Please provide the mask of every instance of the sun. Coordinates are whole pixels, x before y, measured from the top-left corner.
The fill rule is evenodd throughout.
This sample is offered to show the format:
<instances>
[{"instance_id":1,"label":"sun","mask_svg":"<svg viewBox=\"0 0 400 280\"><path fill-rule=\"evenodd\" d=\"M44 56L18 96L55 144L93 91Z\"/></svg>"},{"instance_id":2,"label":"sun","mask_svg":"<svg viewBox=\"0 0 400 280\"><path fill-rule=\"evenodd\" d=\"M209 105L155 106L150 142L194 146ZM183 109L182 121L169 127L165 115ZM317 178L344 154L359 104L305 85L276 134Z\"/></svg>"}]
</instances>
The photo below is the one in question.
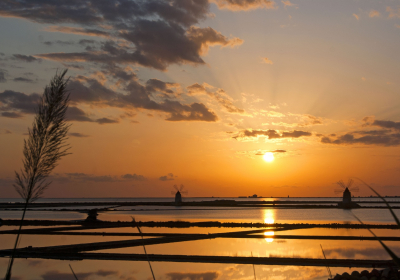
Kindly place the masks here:
<instances>
[{"instance_id":1,"label":"sun","mask_svg":"<svg viewBox=\"0 0 400 280\"><path fill-rule=\"evenodd\" d=\"M274 154L271 152L267 152L263 155L263 159L267 162L272 162L274 159Z\"/></svg>"}]
</instances>

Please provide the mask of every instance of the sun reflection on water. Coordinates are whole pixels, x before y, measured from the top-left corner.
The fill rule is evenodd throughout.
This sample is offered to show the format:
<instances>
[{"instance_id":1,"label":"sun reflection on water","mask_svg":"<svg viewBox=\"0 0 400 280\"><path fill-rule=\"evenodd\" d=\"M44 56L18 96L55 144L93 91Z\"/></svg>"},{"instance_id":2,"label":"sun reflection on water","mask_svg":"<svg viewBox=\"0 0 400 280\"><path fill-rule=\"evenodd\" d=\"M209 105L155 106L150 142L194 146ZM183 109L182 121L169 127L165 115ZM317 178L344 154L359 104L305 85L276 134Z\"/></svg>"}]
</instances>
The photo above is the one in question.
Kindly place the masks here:
<instances>
[{"instance_id":1,"label":"sun reflection on water","mask_svg":"<svg viewBox=\"0 0 400 280\"><path fill-rule=\"evenodd\" d=\"M263 215L264 223L267 224L273 224L275 223L275 219L274 210L270 209L263 209ZM269 232L264 232L264 235L269 237L265 238L266 242L270 243L271 242L274 240L273 235L274 237L274 232L272 231L267 231Z\"/></svg>"}]
</instances>

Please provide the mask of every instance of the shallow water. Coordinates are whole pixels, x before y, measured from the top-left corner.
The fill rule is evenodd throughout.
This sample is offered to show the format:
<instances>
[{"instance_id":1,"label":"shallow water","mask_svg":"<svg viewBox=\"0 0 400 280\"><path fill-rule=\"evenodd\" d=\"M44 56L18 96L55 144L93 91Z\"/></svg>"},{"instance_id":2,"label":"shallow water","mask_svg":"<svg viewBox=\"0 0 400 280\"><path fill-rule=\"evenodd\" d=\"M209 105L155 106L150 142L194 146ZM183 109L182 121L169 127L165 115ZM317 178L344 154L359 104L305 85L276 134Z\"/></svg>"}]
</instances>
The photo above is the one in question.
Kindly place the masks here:
<instances>
[{"instance_id":1,"label":"shallow water","mask_svg":"<svg viewBox=\"0 0 400 280\"><path fill-rule=\"evenodd\" d=\"M371 236L367 230L343 229L315 229L300 229L275 232L271 231L265 232L265 239L222 238L153 245L146 246L147 253L155 254L234 256L287 257L322 258L321 244L325 252L327 258L354 259L390 259L377 241L308 240L300 239L276 239L276 235L325 235L348 236ZM130 221L132 216L138 221L165 221L178 220L185 221L258 222L273 223L318 223L347 222L356 223L353 213L366 223L394 223L387 209L356 209L351 211L339 209L277 209L255 208L228 208L220 209L201 207L192 208L180 207L137 206L128 208L134 210L101 212L98 218L102 220L117 221ZM151 273L147 262L111 261L72 261L29 259L16 259L13 276L17 279L73 279L69 266L70 263L79 279L120 279L129 280L149 279ZM153 262L152 266L157 279L172 280L200 280L255 279L252 265ZM303 267L255 265L256 279L327 279L328 273L325 267ZM46 246L135 239L140 237L80 236L40 235L24 235L19 246ZM210 233L252 230L248 228L145 228L141 230L146 233ZM77 212L51 211L29 211L26 219L47 219L70 220L84 219L87 215ZM143 253L143 246L119 249L103 250L97 252L130 253ZM10 248L16 237L9 235L1 235L0 249ZM4 219L19 219L21 211L0 211L0 217ZM137 228L116 228L91 230L95 232L137 232ZM374 230L378 236L400 236L399 230ZM0 275L6 273L7 259L2 258L0 262ZM400 254L400 245L396 242L386 242L396 253ZM333 274L355 270L347 268L331 268ZM46 199L47 202L60 201L60 199ZM3 226L0 231L15 228ZM171 201L161 197L158 201ZM68 199L72 202L81 200ZM400 210L394 211L400 215Z\"/></svg>"}]
</instances>

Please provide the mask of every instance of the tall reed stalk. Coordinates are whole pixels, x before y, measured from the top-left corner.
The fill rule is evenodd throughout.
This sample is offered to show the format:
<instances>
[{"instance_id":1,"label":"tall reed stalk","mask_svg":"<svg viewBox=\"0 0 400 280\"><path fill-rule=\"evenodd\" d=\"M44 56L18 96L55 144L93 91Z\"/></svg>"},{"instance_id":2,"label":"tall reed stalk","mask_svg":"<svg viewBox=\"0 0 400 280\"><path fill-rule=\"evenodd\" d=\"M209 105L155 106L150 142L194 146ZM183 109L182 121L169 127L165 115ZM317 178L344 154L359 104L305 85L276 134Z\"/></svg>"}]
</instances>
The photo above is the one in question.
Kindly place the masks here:
<instances>
[{"instance_id":1,"label":"tall reed stalk","mask_svg":"<svg viewBox=\"0 0 400 280\"><path fill-rule=\"evenodd\" d=\"M32 128L28 130L28 139L24 141L23 153L24 157L23 162L23 168L19 173L15 171L16 179L13 185L17 192L24 200L24 208L12 254L10 258L5 278L5 280L10 280L12 268L17 247L20 240L21 229L28 205L40 197L51 182L46 181L52 170L56 167L59 160L68 154L69 146L66 142L68 138L67 135L70 125L66 123L65 117L69 101L69 94L66 89L66 85L68 81L65 77L67 70L63 70L60 74L56 73L49 85L45 88L44 93L38 105Z\"/></svg>"}]
</instances>

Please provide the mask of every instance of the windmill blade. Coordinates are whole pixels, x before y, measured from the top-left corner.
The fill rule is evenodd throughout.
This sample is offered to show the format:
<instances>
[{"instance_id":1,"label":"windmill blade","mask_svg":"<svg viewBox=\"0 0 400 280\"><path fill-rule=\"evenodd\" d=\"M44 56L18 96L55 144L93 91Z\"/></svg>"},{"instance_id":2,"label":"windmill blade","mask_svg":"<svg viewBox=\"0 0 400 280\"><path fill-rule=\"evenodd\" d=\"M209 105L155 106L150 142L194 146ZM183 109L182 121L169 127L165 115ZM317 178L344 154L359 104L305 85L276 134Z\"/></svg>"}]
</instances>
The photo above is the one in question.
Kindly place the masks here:
<instances>
[{"instance_id":1,"label":"windmill blade","mask_svg":"<svg viewBox=\"0 0 400 280\"><path fill-rule=\"evenodd\" d=\"M177 193L175 191L171 191L171 194L174 195Z\"/></svg>"},{"instance_id":2,"label":"windmill blade","mask_svg":"<svg viewBox=\"0 0 400 280\"><path fill-rule=\"evenodd\" d=\"M349 190L354 181L352 180L354 179L349 179L348 183L347 184L347 188L349 188Z\"/></svg>"},{"instance_id":3,"label":"windmill blade","mask_svg":"<svg viewBox=\"0 0 400 280\"><path fill-rule=\"evenodd\" d=\"M179 190L177 185L175 185L173 186L176 191L180 191Z\"/></svg>"},{"instance_id":4,"label":"windmill blade","mask_svg":"<svg viewBox=\"0 0 400 280\"><path fill-rule=\"evenodd\" d=\"M360 187L356 186L349 189L351 192L359 192L359 188Z\"/></svg>"},{"instance_id":5,"label":"windmill blade","mask_svg":"<svg viewBox=\"0 0 400 280\"><path fill-rule=\"evenodd\" d=\"M336 194L343 193L343 190L341 189L335 189L334 192Z\"/></svg>"},{"instance_id":6,"label":"windmill blade","mask_svg":"<svg viewBox=\"0 0 400 280\"><path fill-rule=\"evenodd\" d=\"M182 185L181 183L179 190L181 193L183 191L184 187L183 183Z\"/></svg>"},{"instance_id":7,"label":"windmill blade","mask_svg":"<svg viewBox=\"0 0 400 280\"><path fill-rule=\"evenodd\" d=\"M345 183L341 180L337 182L338 185L344 189L346 188L346 187Z\"/></svg>"},{"instance_id":8,"label":"windmill blade","mask_svg":"<svg viewBox=\"0 0 400 280\"><path fill-rule=\"evenodd\" d=\"M183 194L187 195L188 193L188 191L181 191L181 194Z\"/></svg>"}]
</instances>

